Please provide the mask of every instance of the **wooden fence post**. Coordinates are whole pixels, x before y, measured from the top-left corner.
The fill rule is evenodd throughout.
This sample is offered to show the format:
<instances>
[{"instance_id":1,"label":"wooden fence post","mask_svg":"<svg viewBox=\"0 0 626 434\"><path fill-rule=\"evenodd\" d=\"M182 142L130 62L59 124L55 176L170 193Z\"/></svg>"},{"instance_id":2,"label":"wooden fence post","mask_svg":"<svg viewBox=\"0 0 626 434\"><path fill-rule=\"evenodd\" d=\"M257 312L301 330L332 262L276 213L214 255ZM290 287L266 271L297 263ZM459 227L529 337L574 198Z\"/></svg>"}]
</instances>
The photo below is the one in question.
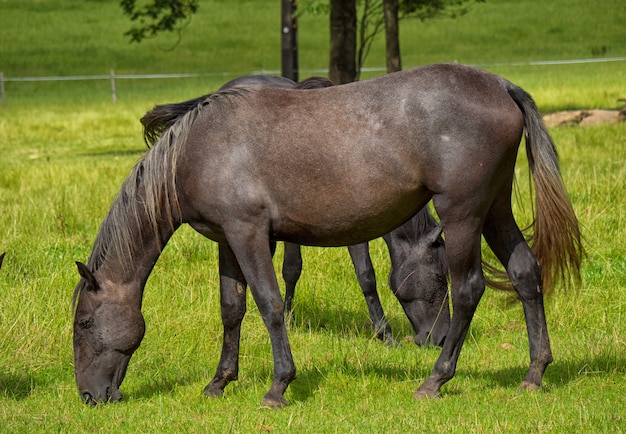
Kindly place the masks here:
<instances>
[{"instance_id":1,"label":"wooden fence post","mask_svg":"<svg viewBox=\"0 0 626 434\"><path fill-rule=\"evenodd\" d=\"M5 98L5 91L4 80L4 76L2 71L0 71L0 91L1 103L3 110L5 107L5 103L6 105Z\"/></svg>"},{"instance_id":2,"label":"wooden fence post","mask_svg":"<svg viewBox=\"0 0 626 434\"><path fill-rule=\"evenodd\" d=\"M281 75L292 80L297 82L299 78L297 31L297 19L295 15L297 6L296 0L282 0L281 15Z\"/></svg>"},{"instance_id":3,"label":"wooden fence post","mask_svg":"<svg viewBox=\"0 0 626 434\"><path fill-rule=\"evenodd\" d=\"M112 100L115 105L117 99L116 94L115 74L114 70L112 68L110 71L110 78L111 88Z\"/></svg>"}]
</instances>

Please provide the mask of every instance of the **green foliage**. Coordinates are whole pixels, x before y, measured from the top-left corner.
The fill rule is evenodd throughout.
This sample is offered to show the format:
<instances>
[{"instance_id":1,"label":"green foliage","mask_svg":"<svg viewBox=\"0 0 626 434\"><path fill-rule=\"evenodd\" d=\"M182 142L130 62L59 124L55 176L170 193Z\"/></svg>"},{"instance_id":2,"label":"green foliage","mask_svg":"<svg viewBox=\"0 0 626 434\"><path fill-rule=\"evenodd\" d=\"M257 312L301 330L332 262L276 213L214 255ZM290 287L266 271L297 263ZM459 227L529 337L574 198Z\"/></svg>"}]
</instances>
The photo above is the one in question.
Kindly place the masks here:
<instances>
[{"instance_id":1,"label":"green foliage","mask_svg":"<svg viewBox=\"0 0 626 434\"><path fill-rule=\"evenodd\" d=\"M80 403L73 376L71 295L78 278L74 261L86 261L100 224L124 178L145 151L138 119L155 104L183 100L214 90L232 77L279 65L278 2L271 0L205 2L178 47L169 53L161 49L171 45L167 35L130 46L122 35L128 24L115 1L6 0L0 3L0 69L8 76L107 73L112 66L121 73L216 72L215 76L168 80L119 80L117 105L111 104L108 81L36 83L7 82L7 106L0 114L0 252L7 252L0 270L0 431L10 432L334 432L620 432L626 424L623 410L626 406L626 305L623 298L626 285L626 124L551 129L558 148L565 182L584 230L586 252L580 287L569 292L560 289L545 302L555 361L547 368L544 392L526 393L516 389L528 365L528 347L522 309L500 294L488 290L477 311L460 358L457 376L443 388L443 399L416 402L411 393L429 374L440 351L418 348L403 339L412 333L400 306L387 288L388 258L383 242L376 240L371 248L383 305L401 347L388 349L372 337L367 312L345 249L304 248L304 270L296 298L296 322L289 332L298 375L285 395L292 405L278 412L258 407L271 382L272 362L268 334L251 297L243 326L240 380L229 386L223 399L207 400L201 393L218 363L221 340L216 246L186 227L178 231L165 249L148 282L143 302L148 334L130 364L123 386L124 402L90 409ZM615 107L626 82L624 62L578 65L494 65L499 62L590 56L594 47L606 47L611 56L625 56L622 1L605 0L599 6L582 0L520 1L490 0L457 20L407 25L402 29L405 66L452 60L483 64L528 89L545 112L565 108ZM309 17L300 21L301 64L310 70L326 65L327 42L326 20ZM523 225L530 217L525 157L522 149L517 168L519 192L514 211ZM382 62L376 44L369 59L373 67ZM281 248L275 266L280 270Z\"/></svg>"},{"instance_id":2,"label":"green foliage","mask_svg":"<svg viewBox=\"0 0 626 434\"><path fill-rule=\"evenodd\" d=\"M199 0L154 0L150 3L144 5L138 8L136 0L121 0L120 3L125 15L129 16L132 21L139 21L138 25L133 27L124 34L130 37L131 42L140 42L144 39L150 37L155 37L160 33L167 31L171 32L178 29L180 31L181 21L183 26L187 25L191 19L192 15L197 12L199 4Z\"/></svg>"}]
</instances>

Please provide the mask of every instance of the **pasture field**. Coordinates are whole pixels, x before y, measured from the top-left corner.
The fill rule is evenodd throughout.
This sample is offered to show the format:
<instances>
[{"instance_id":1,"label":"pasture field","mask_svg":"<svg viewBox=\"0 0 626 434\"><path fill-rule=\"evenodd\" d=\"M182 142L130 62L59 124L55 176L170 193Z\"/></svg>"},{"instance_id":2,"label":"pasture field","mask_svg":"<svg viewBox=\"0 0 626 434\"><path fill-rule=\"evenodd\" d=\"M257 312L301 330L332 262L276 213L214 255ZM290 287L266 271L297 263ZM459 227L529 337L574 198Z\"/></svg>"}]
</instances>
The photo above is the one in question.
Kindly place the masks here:
<instances>
[{"instance_id":1,"label":"pasture field","mask_svg":"<svg viewBox=\"0 0 626 434\"><path fill-rule=\"evenodd\" d=\"M401 346L389 349L372 337L367 313L346 249L304 248L304 269L295 300L296 318L289 332L298 375L285 394L291 406L275 412L258 406L271 381L272 361L268 335L251 296L243 326L240 380L228 386L222 399L205 399L201 392L217 366L221 341L216 245L185 227L174 234L146 285L143 311L147 325L146 338L132 359L122 389L126 398L118 404L88 408L80 403L73 376L71 295L78 278L74 261L86 261L99 226L124 178L145 151L138 118L154 104L185 99L209 92L233 77L219 76L182 80L120 81L118 104L110 103L107 82L7 83L7 107L0 112L0 252L8 252L0 271L0 431L5 432L346 432L623 432L626 428L626 163L626 124L550 129L559 151L564 179L583 228L586 252L580 285L568 290L559 287L545 302L555 361L547 369L542 392L530 393L516 389L528 366L528 345L521 307L502 294L488 289L479 307L462 352L456 377L442 388L443 398L416 402L411 393L429 374L440 350L418 347L405 339L413 331L385 282L390 265L384 245L379 239L370 244L383 306ZM279 67L278 42L267 36L277 27L278 1L206 1L175 52L163 52L169 38L128 47L120 35L127 26L116 1L0 0L0 68L7 76L100 74L114 68L121 73L232 71L233 76ZM483 64L519 84L535 96L542 112L571 108L615 108L617 97L625 97L626 69L623 62L576 65L500 66L499 62L592 57L596 53L625 57L624 2L608 0L600 2L554 0L545 2L490 0L459 21L403 25L404 66L447 60ZM323 17L304 17L301 22L302 65L312 69L326 66L327 30ZM514 204L521 226L531 221L525 156L522 145L517 170L519 190ZM199 26L221 43L205 44ZM373 65L383 64L377 47L369 58ZM207 24L212 16L219 17L220 31ZM258 26L242 32L235 22ZM20 32L28 22L36 31ZM466 38L476 28L474 43ZM275 263L280 271L281 249Z\"/></svg>"},{"instance_id":2,"label":"pasture field","mask_svg":"<svg viewBox=\"0 0 626 434\"><path fill-rule=\"evenodd\" d=\"M416 402L411 393L430 372L439 350L418 348L406 341L398 348L388 348L371 337L367 312L354 278L346 249L305 248L305 266L296 300L297 318L290 335L299 375L285 394L292 406L276 412L257 406L270 383L272 364L267 332L251 299L243 330L240 380L228 387L224 399L208 400L200 394L219 360L220 335L216 245L183 227L168 244L147 285L144 301L147 335L132 361L123 388L126 398L122 403L90 409L80 403L73 378L70 297L78 278L73 261L86 260L99 225L113 197L131 167L144 151L138 129L127 110L86 110L80 106L61 113L20 111L3 115L0 130L2 160L0 169L2 249L8 251L0 275L0 424L5 432L112 430L116 431L261 432L408 432L468 432L524 431L535 432L619 432L626 422L623 411L626 400L626 335L624 289L626 285L626 191L625 124L552 129L561 154L564 177L584 230L587 251L581 286L568 291L559 289L546 302L555 360L546 373L544 392L527 393L516 390L528 364L526 335L521 308L494 291L488 291L479 307L459 363L457 377L443 387L443 399ZM389 260L381 241L375 241L371 246L382 299L394 331L401 340L412 334L408 323L385 283ZM525 164L520 155L518 216L527 221L529 208Z\"/></svg>"}]
</instances>

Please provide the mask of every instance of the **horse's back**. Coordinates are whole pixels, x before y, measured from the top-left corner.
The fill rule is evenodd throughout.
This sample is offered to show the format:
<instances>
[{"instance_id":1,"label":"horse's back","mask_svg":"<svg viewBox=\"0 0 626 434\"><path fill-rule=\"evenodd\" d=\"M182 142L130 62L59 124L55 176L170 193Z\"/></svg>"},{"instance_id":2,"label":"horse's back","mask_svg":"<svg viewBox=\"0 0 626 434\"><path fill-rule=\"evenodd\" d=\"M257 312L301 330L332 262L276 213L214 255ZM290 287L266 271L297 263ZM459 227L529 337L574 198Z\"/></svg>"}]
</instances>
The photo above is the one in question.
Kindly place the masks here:
<instances>
[{"instance_id":1,"label":"horse's back","mask_svg":"<svg viewBox=\"0 0 626 434\"><path fill-rule=\"evenodd\" d=\"M461 186L467 190L476 182L484 183L484 177L467 175L480 166L496 166L518 145L523 126L522 114L508 95L504 80L487 72L457 65L435 65L401 72L357 83L312 90L261 88L228 95L205 107L190 131L183 166L190 175L186 189L214 195L227 194L230 203L238 203L252 214L264 210L278 238L305 244L325 245L331 237L333 245L349 244L377 237L406 221L436 193Z\"/></svg>"}]
</instances>

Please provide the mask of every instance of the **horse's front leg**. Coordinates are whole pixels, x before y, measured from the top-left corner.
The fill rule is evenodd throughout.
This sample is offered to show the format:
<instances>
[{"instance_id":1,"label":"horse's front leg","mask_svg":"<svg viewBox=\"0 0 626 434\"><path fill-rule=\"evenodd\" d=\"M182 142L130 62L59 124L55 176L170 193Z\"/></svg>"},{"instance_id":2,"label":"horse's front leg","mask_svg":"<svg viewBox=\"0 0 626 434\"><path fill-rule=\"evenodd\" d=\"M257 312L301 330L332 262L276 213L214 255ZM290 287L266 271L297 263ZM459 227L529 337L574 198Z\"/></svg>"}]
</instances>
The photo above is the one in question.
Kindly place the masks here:
<instances>
[{"instance_id":1,"label":"horse's front leg","mask_svg":"<svg viewBox=\"0 0 626 434\"><path fill-rule=\"evenodd\" d=\"M369 252L369 244L366 242L347 247L356 273L357 279L361 288L367 305L376 336L390 346L398 345L398 341L394 337L391 330L391 327L387 321L378 294L375 272Z\"/></svg>"},{"instance_id":2,"label":"horse's front leg","mask_svg":"<svg viewBox=\"0 0 626 434\"><path fill-rule=\"evenodd\" d=\"M285 312L291 319L293 316L293 301L295 294L295 288L301 274L303 264L300 245L288 242L284 242L284 255L282 273L283 279L285 282Z\"/></svg>"},{"instance_id":3,"label":"horse's front leg","mask_svg":"<svg viewBox=\"0 0 626 434\"><path fill-rule=\"evenodd\" d=\"M485 289L485 283L481 265L480 238L480 225L457 221L452 224L444 225L444 229L446 237L446 257L449 265L452 293L453 314L445 341L440 355L431 374L419 388L415 391L414 396L419 399L440 396L440 387L454 376L459 355L476 309Z\"/></svg>"},{"instance_id":4,"label":"horse's front leg","mask_svg":"<svg viewBox=\"0 0 626 434\"><path fill-rule=\"evenodd\" d=\"M219 249L220 293L221 314L224 331L221 357L214 377L204 390L206 396L222 396L224 388L231 382L238 379L238 369L240 336L241 324L246 311L246 282L242 272L232 251L227 244L220 244Z\"/></svg>"},{"instance_id":5,"label":"horse's front leg","mask_svg":"<svg viewBox=\"0 0 626 434\"><path fill-rule=\"evenodd\" d=\"M274 376L272 386L262 400L262 405L270 407L281 407L288 404L283 395L290 382L297 377L284 321L284 304L273 267L269 241L267 233L259 230L258 226L241 222L225 229L228 240L246 279L249 284L254 298L270 336L274 361Z\"/></svg>"}]
</instances>

